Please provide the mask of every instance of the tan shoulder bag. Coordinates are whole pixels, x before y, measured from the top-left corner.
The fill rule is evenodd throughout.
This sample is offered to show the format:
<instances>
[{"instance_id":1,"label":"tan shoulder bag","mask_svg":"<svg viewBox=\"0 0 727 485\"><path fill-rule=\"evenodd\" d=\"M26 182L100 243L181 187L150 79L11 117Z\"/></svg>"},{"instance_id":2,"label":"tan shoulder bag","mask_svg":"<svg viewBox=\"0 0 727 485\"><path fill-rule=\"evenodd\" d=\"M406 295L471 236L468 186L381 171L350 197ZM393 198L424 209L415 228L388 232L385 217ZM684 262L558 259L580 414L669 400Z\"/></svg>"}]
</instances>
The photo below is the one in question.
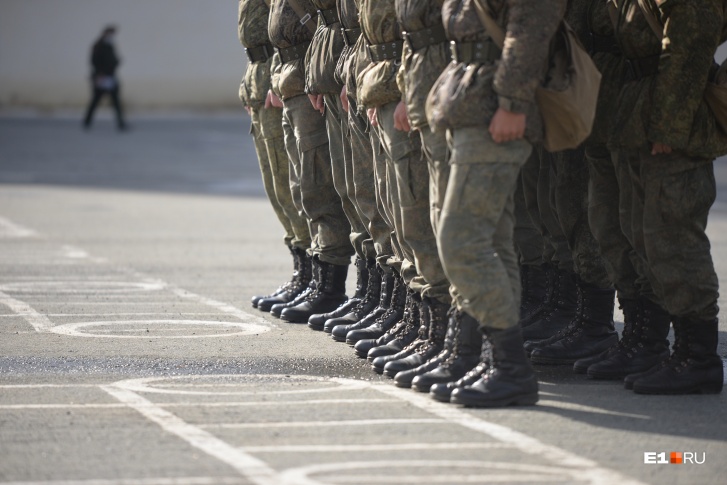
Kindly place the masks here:
<instances>
[{"instance_id":1,"label":"tan shoulder bag","mask_svg":"<svg viewBox=\"0 0 727 485\"><path fill-rule=\"evenodd\" d=\"M596 112L601 75L587 52L573 31L564 20L558 30L549 62L548 75L549 82L538 87L536 91L536 100L543 119L545 132L544 145L547 151L554 152L576 148L590 136ZM492 39L501 49L504 44L505 32L495 21L485 0L474 0L474 4L481 21Z\"/></svg>"}]
</instances>

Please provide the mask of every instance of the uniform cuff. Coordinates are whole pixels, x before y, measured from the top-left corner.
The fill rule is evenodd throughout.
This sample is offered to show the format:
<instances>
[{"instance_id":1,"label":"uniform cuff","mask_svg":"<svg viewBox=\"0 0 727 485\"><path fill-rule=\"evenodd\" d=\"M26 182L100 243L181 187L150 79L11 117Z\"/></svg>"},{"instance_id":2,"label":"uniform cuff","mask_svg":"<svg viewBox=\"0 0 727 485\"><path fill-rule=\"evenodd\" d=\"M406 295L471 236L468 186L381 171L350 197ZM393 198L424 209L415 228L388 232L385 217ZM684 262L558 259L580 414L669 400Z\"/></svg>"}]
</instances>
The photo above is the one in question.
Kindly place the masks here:
<instances>
[{"instance_id":1,"label":"uniform cuff","mask_svg":"<svg viewBox=\"0 0 727 485\"><path fill-rule=\"evenodd\" d=\"M516 99L503 96L498 96L499 108L509 112L516 113L526 113L530 110L531 102Z\"/></svg>"}]
</instances>

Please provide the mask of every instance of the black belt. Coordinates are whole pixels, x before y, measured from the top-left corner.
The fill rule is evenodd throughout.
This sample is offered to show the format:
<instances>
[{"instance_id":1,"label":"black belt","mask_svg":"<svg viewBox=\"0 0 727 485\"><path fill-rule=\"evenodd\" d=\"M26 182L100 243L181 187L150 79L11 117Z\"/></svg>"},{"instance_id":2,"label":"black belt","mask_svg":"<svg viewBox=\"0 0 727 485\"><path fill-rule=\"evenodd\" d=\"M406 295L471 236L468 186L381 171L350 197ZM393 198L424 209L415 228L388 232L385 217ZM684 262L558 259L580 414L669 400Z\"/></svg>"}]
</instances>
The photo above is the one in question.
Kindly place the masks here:
<instances>
[{"instance_id":1,"label":"black belt","mask_svg":"<svg viewBox=\"0 0 727 485\"><path fill-rule=\"evenodd\" d=\"M452 41L450 44L450 51L452 60L456 62L470 63L477 62L491 62L501 58L501 49L489 39L483 41L471 42L458 42Z\"/></svg>"},{"instance_id":2,"label":"black belt","mask_svg":"<svg viewBox=\"0 0 727 485\"><path fill-rule=\"evenodd\" d=\"M325 10L318 10L317 12L321 21L324 26L328 26L335 23L339 22L338 14L336 9L329 9Z\"/></svg>"},{"instance_id":3,"label":"black belt","mask_svg":"<svg viewBox=\"0 0 727 485\"><path fill-rule=\"evenodd\" d=\"M404 32L403 35L405 41L413 52L428 46L442 43L447 41L445 30L442 24L437 24L437 25L416 31L410 32Z\"/></svg>"},{"instance_id":4,"label":"black belt","mask_svg":"<svg viewBox=\"0 0 727 485\"><path fill-rule=\"evenodd\" d=\"M341 31L343 35L344 44L349 47L353 46L361 35L361 28L348 29L342 28Z\"/></svg>"},{"instance_id":5,"label":"black belt","mask_svg":"<svg viewBox=\"0 0 727 485\"><path fill-rule=\"evenodd\" d=\"M622 55L620 49L613 36L603 36L590 32L588 41L589 43L588 48L589 54L602 53L610 53L616 55Z\"/></svg>"},{"instance_id":6,"label":"black belt","mask_svg":"<svg viewBox=\"0 0 727 485\"><path fill-rule=\"evenodd\" d=\"M634 81L657 74L659 65L660 55L656 55L648 57L631 59L626 59L627 70L626 77L626 81Z\"/></svg>"},{"instance_id":7,"label":"black belt","mask_svg":"<svg viewBox=\"0 0 727 485\"><path fill-rule=\"evenodd\" d=\"M265 62L274 55L273 45L269 44L259 46L245 49L246 54L248 59L250 63Z\"/></svg>"},{"instance_id":8,"label":"black belt","mask_svg":"<svg viewBox=\"0 0 727 485\"><path fill-rule=\"evenodd\" d=\"M370 60L373 62L378 62L393 59L400 59L402 54L403 40L396 40L394 41L381 44L368 45L368 49Z\"/></svg>"},{"instance_id":9,"label":"black belt","mask_svg":"<svg viewBox=\"0 0 727 485\"><path fill-rule=\"evenodd\" d=\"M278 48L276 49L281 59L281 62L284 63L295 60L300 59L304 59L308 48L311 42L306 42L301 44L300 44L286 48Z\"/></svg>"}]
</instances>

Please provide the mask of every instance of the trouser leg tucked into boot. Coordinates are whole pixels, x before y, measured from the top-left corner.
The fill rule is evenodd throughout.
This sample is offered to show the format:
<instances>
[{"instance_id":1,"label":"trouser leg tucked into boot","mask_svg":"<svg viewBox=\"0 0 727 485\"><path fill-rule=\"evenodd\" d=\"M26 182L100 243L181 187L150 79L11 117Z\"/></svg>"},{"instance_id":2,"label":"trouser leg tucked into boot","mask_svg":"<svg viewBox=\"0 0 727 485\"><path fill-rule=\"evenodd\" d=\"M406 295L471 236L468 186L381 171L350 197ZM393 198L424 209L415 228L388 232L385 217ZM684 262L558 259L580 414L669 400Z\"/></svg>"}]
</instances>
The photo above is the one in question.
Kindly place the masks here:
<instances>
[{"instance_id":1,"label":"trouser leg tucked into boot","mask_svg":"<svg viewBox=\"0 0 727 485\"><path fill-rule=\"evenodd\" d=\"M371 260L367 261L361 258L356 258L355 264L357 271L357 282L356 291L353 296L337 308L331 312L311 315L307 322L310 329L317 330L323 330L326 321L332 318L340 317L349 313L359 306L367 294L369 281L379 277L375 270L375 260Z\"/></svg>"},{"instance_id":2,"label":"trouser leg tucked into boot","mask_svg":"<svg viewBox=\"0 0 727 485\"><path fill-rule=\"evenodd\" d=\"M642 298L636 301L639 307L636 320L630 323L626 322L622 338L606 358L589 366L587 372L588 378L599 379L622 379L627 375L643 372L658 364L669 356L669 344L667 338L670 326L670 315L658 305L648 300ZM624 310L624 316L629 314Z\"/></svg>"},{"instance_id":3,"label":"trouser leg tucked into boot","mask_svg":"<svg viewBox=\"0 0 727 485\"><path fill-rule=\"evenodd\" d=\"M453 382L461 378L479 363L482 349L482 336L479 330L479 325L477 321L466 313L457 311L450 318L450 326L455 325L456 330L452 352L436 367L414 376L411 382L411 387L420 392L429 392L433 384ZM401 373L395 376L398 384Z\"/></svg>"},{"instance_id":4,"label":"trouser leg tucked into boot","mask_svg":"<svg viewBox=\"0 0 727 485\"><path fill-rule=\"evenodd\" d=\"M521 328L517 325L503 330L485 327L484 330L492 345L492 358L490 366L486 373L471 385L455 389L451 395L450 402L471 407L500 407L518 405L534 405L538 400L538 384L537 379L523 348L523 341Z\"/></svg>"},{"instance_id":5,"label":"trouser leg tucked into boot","mask_svg":"<svg viewBox=\"0 0 727 485\"><path fill-rule=\"evenodd\" d=\"M330 311L336 308L347 299L345 292L345 284L348 271L348 265L337 265L321 261L317 256L312 260L317 267L315 273L317 277L316 291L310 293L308 297L297 305L286 308L281 311L281 319L294 323L306 323L311 315Z\"/></svg>"},{"instance_id":6,"label":"trouser leg tucked into boot","mask_svg":"<svg viewBox=\"0 0 727 485\"><path fill-rule=\"evenodd\" d=\"M311 260L305 250L293 247L291 249L294 259L294 274L290 285L281 291L267 297L259 298L254 304L259 310L269 312L274 305L279 304L285 304L292 301L307 288L312 278L312 265Z\"/></svg>"},{"instance_id":7,"label":"trouser leg tucked into boot","mask_svg":"<svg viewBox=\"0 0 727 485\"><path fill-rule=\"evenodd\" d=\"M721 393L724 378L722 360L717 353L718 333L718 319L706 321L684 317L673 317L675 340L672 354L666 362L653 371L636 380L633 384L633 389L636 393L645 394L689 394L693 393L712 394Z\"/></svg>"},{"instance_id":8,"label":"trouser leg tucked into boot","mask_svg":"<svg viewBox=\"0 0 727 485\"><path fill-rule=\"evenodd\" d=\"M530 356L532 362L538 364L574 364L577 360L602 353L618 341L618 335L614 327L613 321L614 301L615 291L611 288L602 289L586 283L578 279L577 289L579 302L577 306L577 314L558 340L547 345L535 347Z\"/></svg>"}]
</instances>

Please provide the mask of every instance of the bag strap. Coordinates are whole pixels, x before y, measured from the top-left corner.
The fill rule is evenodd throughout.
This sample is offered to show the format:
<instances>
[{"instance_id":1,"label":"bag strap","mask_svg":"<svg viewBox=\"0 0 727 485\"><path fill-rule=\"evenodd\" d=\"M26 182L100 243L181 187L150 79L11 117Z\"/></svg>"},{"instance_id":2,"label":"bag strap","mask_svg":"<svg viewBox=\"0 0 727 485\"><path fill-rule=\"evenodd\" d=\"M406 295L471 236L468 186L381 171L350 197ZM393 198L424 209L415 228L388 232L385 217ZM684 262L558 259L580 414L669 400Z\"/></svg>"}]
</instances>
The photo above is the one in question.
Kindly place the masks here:
<instances>
[{"instance_id":1,"label":"bag strap","mask_svg":"<svg viewBox=\"0 0 727 485\"><path fill-rule=\"evenodd\" d=\"M286 0L291 7L299 18L300 24L306 26L311 33L315 33L317 26L317 22L312 19L315 17L304 8L298 0Z\"/></svg>"},{"instance_id":2,"label":"bag strap","mask_svg":"<svg viewBox=\"0 0 727 485\"><path fill-rule=\"evenodd\" d=\"M664 27L661 23L659 16L657 14L657 7L648 0L637 0L638 5L650 27L660 41L663 39L663 33Z\"/></svg>"},{"instance_id":3,"label":"bag strap","mask_svg":"<svg viewBox=\"0 0 727 485\"><path fill-rule=\"evenodd\" d=\"M505 34L504 30L497 24L493 17L488 4L487 4L486 0L474 0L474 5L477 13L488 34L492 40L501 50L504 46Z\"/></svg>"}]
</instances>

